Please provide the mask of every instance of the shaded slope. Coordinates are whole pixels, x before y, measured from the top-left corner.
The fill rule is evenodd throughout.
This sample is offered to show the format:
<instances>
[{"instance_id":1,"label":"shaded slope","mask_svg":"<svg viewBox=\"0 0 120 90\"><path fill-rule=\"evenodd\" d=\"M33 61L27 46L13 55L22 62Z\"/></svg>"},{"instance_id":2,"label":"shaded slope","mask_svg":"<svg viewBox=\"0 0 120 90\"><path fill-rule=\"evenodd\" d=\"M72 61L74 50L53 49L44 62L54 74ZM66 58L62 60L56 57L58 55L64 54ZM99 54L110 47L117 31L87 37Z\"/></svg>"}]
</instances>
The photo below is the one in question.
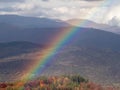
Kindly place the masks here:
<instances>
[{"instance_id":1,"label":"shaded slope","mask_svg":"<svg viewBox=\"0 0 120 90\"><path fill-rule=\"evenodd\" d=\"M35 50L37 49L35 48L39 49L45 47L43 45L35 44L30 42L20 41L22 42L13 41L15 42L1 43L0 44L0 58L3 58L13 56L19 55L23 53L28 53L29 51L29 53Z\"/></svg>"}]
</instances>

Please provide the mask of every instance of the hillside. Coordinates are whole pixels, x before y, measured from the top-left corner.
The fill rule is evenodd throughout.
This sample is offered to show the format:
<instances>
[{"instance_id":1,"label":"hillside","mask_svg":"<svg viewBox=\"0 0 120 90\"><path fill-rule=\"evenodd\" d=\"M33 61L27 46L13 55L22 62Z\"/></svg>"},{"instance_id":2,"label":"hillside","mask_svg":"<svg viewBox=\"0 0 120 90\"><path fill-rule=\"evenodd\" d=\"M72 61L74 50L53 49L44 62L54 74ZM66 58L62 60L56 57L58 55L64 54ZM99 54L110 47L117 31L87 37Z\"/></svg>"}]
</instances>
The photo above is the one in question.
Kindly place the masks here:
<instances>
[{"instance_id":1,"label":"hillside","mask_svg":"<svg viewBox=\"0 0 120 90\"><path fill-rule=\"evenodd\" d=\"M64 50L60 51L51 61L51 63L48 63L46 67L46 68L41 75L49 76L53 76L57 75L58 76L62 75L79 74L82 76L83 76L88 79L97 83L104 84L119 84L120 80L119 81L120 75L119 69L120 63L119 59L120 57L119 55L120 53L108 50L102 50L91 48L70 47L68 47L70 48L66 47L68 48L64 48ZM29 53L22 53L18 55L9 57L3 58L0 59L0 74L1 78L0 81L11 81L18 80L24 75L28 73L25 73L24 68L29 66L31 62L33 62L37 58L41 57L39 56L41 52L36 50Z\"/></svg>"},{"instance_id":2,"label":"hillside","mask_svg":"<svg viewBox=\"0 0 120 90\"><path fill-rule=\"evenodd\" d=\"M71 46L73 47L68 47L58 53L54 58L54 59L50 65L48 64L49 67L44 71L43 75L53 75L72 74L79 74L97 83L105 84L118 83L120 82L119 78L120 78L119 66L120 64L119 58L120 58L119 54L120 54L119 52L115 52L110 50L105 50L93 48L85 48L78 46L80 47L75 47Z\"/></svg>"},{"instance_id":3,"label":"hillside","mask_svg":"<svg viewBox=\"0 0 120 90\"><path fill-rule=\"evenodd\" d=\"M78 32L74 35L72 40L71 43L72 45L72 43L76 45L77 44L79 46L93 47L105 49L104 48L110 49L108 48L119 51L120 49L120 41L119 43L120 39L120 35L109 32L103 31L98 29L88 28L82 28L76 27L77 31ZM23 30L16 29L18 30L14 29L6 29L0 30L0 41L1 43L5 42L20 41L26 41L34 43L43 44L49 44L49 43L53 38L57 38L55 36L61 32L62 32L67 29L63 28L36 28L34 29L21 29Z\"/></svg>"},{"instance_id":4,"label":"hillside","mask_svg":"<svg viewBox=\"0 0 120 90\"><path fill-rule=\"evenodd\" d=\"M23 53L29 53L36 50L37 47L38 50L43 48L44 46L45 45L41 45L29 42L23 41L21 41L17 42L19 41L14 41L14 42L0 43L0 58L3 58L13 56L19 55Z\"/></svg>"}]
</instances>

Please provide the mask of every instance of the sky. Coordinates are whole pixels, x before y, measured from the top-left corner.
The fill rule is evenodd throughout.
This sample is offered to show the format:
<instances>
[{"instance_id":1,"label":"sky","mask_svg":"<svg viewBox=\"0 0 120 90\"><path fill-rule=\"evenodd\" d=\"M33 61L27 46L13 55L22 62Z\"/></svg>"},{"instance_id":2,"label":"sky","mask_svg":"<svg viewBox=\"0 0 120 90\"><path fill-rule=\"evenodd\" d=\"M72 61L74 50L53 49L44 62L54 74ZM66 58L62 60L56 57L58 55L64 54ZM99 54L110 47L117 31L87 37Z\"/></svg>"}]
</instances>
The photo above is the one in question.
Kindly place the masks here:
<instances>
[{"instance_id":1,"label":"sky","mask_svg":"<svg viewBox=\"0 0 120 90\"><path fill-rule=\"evenodd\" d=\"M86 19L94 21L100 23L106 23L112 25L116 25L120 26L120 0L0 0L0 14L15 14L25 16L39 17L43 17L59 19L63 20L74 19Z\"/></svg>"}]
</instances>

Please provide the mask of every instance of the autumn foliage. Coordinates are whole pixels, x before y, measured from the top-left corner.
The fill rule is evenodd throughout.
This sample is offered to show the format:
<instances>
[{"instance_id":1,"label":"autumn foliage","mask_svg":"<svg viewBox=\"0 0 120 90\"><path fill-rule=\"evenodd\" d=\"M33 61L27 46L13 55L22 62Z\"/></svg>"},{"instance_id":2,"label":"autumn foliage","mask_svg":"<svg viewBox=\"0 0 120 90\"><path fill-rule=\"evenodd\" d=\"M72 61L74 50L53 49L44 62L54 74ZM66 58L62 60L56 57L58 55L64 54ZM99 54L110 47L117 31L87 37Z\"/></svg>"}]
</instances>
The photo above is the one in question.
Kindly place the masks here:
<instances>
[{"instance_id":1,"label":"autumn foliage","mask_svg":"<svg viewBox=\"0 0 120 90\"><path fill-rule=\"evenodd\" d=\"M24 81L26 80L20 81L15 82L13 83L5 83L1 82L0 85L0 90L120 90L119 88L112 87L108 86L107 87L103 87L100 85L98 85L85 79L78 75L74 75L76 76L62 76L58 77L54 76L55 77L51 77L45 78L47 77L42 77L35 79Z\"/></svg>"}]
</instances>

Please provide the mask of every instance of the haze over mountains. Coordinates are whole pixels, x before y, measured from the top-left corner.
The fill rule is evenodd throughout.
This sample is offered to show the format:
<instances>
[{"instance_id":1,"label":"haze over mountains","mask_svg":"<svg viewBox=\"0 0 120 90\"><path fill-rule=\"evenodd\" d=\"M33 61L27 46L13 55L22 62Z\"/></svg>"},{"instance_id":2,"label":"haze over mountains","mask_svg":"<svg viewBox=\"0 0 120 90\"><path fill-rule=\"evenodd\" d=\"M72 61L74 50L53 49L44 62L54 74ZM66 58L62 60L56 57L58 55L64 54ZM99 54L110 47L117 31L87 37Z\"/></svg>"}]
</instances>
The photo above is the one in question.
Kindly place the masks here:
<instances>
[{"instance_id":1,"label":"haze over mountains","mask_svg":"<svg viewBox=\"0 0 120 90\"><path fill-rule=\"evenodd\" d=\"M89 20L81 19L72 19L65 21L63 21L55 19L43 18L29 17L14 15L0 15L0 25L3 26L7 27L6 28L8 27L15 28L19 29L17 28L54 28L63 27L76 26L80 27L93 28L107 31L116 33L120 33L120 28L117 26L109 26L111 25L97 23ZM1 27L0 28L2 29Z\"/></svg>"},{"instance_id":2,"label":"haze over mountains","mask_svg":"<svg viewBox=\"0 0 120 90\"><path fill-rule=\"evenodd\" d=\"M114 26L113 28L112 28L107 25L98 24L90 21L86 21L86 24L81 27L77 27L75 28L79 30L66 45L59 51L58 52L54 58L52 63L47 66L50 68L46 68L46 69L43 73L43 75L51 75L72 74L80 74L96 82L113 83L119 83L120 73L119 69L120 63L120 35L115 33L120 33L115 31L114 30ZM22 76L24 69L23 67L27 67L27 65L37 57L39 57L39 52L40 54L42 48L43 50L55 36L63 30L68 30L68 28L73 27L73 21L78 21L76 20L70 20L66 22L55 20L43 18L35 18L27 17L12 15L1 15L0 18L0 78L1 76L0 81L4 81L8 80L10 81ZM101 28L106 28L104 27L108 27L107 29L103 29ZM110 30L108 33L108 28L110 28ZM115 28L119 29L120 28L116 27ZM15 77L13 75L14 73Z\"/></svg>"},{"instance_id":3,"label":"haze over mountains","mask_svg":"<svg viewBox=\"0 0 120 90\"><path fill-rule=\"evenodd\" d=\"M106 31L111 32L118 34L120 34L120 27L118 26L111 26L107 24L102 24L94 22L89 20L79 19L71 19L67 21L68 23L75 26L82 27L91 28L98 29Z\"/></svg>"}]
</instances>

